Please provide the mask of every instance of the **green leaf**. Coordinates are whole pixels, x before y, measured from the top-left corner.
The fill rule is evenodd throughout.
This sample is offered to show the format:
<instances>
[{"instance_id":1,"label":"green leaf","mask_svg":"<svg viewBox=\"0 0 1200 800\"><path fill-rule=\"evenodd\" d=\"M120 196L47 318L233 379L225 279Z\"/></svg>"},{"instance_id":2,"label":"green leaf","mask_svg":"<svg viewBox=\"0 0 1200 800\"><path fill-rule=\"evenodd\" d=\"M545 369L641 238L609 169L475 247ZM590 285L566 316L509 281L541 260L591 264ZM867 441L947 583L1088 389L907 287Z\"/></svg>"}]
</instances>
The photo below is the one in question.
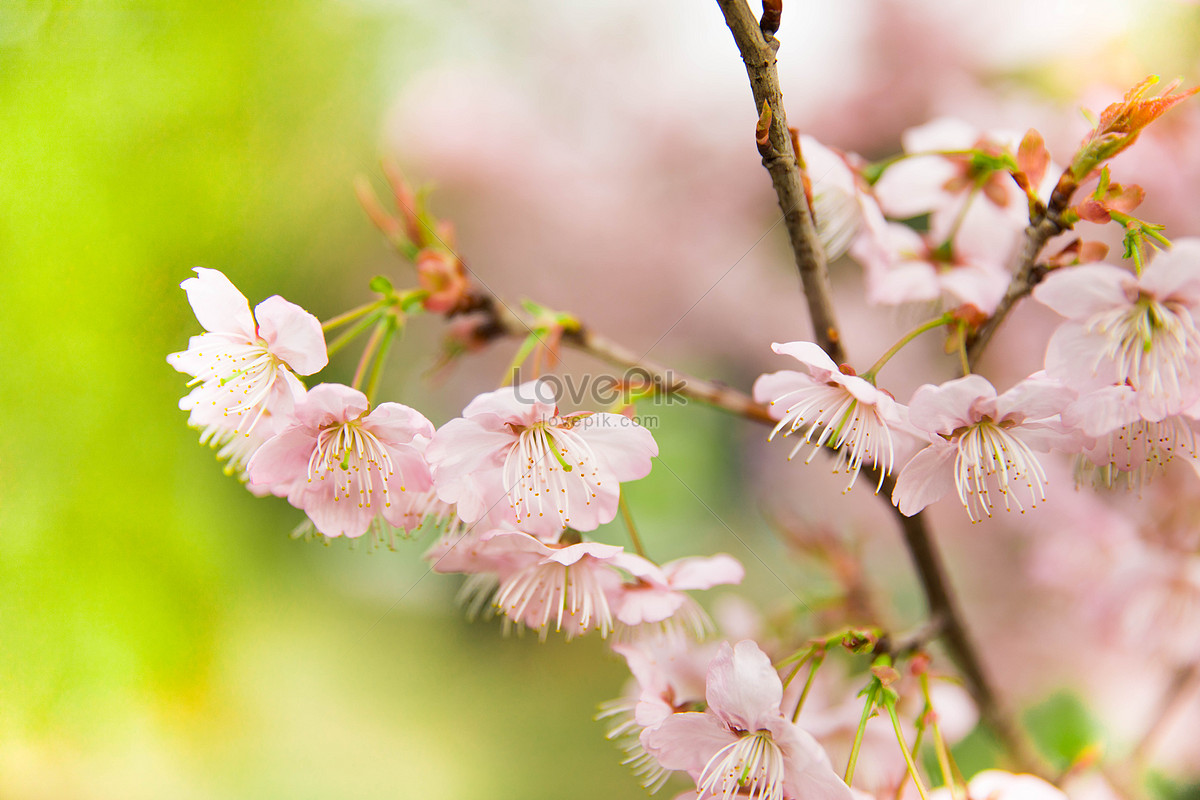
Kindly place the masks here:
<instances>
[{"instance_id":1,"label":"green leaf","mask_svg":"<svg viewBox=\"0 0 1200 800\"><path fill-rule=\"evenodd\" d=\"M1066 768L1076 760L1084 749L1093 744L1100 738L1099 728L1079 698L1067 692L1060 692L1024 713L1024 721L1036 745L1043 755L1061 768Z\"/></svg>"},{"instance_id":2,"label":"green leaf","mask_svg":"<svg viewBox=\"0 0 1200 800\"><path fill-rule=\"evenodd\" d=\"M389 279L381 275L377 275L371 279L369 286L370 290L377 293L387 295L393 291L393 286Z\"/></svg>"}]
</instances>

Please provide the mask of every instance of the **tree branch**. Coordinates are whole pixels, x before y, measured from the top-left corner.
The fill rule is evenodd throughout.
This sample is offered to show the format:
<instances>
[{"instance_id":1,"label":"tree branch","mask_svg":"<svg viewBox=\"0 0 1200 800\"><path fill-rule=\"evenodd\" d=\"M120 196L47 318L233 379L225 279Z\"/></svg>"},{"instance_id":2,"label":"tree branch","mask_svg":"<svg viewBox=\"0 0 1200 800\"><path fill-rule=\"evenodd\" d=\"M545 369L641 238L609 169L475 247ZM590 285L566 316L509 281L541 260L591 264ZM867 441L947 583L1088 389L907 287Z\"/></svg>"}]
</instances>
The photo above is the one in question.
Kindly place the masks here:
<instances>
[{"instance_id":1,"label":"tree branch","mask_svg":"<svg viewBox=\"0 0 1200 800\"><path fill-rule=\"evenodd\" d=\"M1048 207L1037 207L1031 215L1031 224L1025 228L1025 239L1018 258L1014 276L996 309L980 328L968 337L966 345L968 365L973 366L978 363L994 334L1015 304L1029 294L1045 275L1045 269L1038 264L1038 257L1046 243L1055 236L1070 228L1070 224L1063 221L1063 215L1077 186L1077 182L1069 168L1061 176L1051 196Z\"/></svg>"},{"instance_id":2,"label":"tree branch","mask_svg":"<svg viewBox=\"0 0 1200 800\"><path fill-rule=\"evenodd\" d=\"M776 66L775 53L778 43L773 34L779 23L780 3L767 1L762 24L757 20L745 0L717 0L746 66L755 103L756 116L767 125L766 135L758 138L759 150L776 192L803 287L817 342L839 365L846 360L832 301L832 291L824 250L819 239L800 167L787 124Z\"/></svg>"}]
</instances>

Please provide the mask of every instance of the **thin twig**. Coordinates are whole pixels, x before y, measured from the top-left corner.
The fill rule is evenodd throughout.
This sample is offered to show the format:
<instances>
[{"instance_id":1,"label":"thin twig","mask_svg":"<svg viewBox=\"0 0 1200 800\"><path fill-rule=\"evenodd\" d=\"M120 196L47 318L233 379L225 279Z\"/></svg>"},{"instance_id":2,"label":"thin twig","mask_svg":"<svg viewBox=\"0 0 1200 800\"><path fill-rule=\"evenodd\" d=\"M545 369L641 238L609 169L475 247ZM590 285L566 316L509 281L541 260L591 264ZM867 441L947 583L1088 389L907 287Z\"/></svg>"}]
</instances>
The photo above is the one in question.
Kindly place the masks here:
<instances>
[{"instance_id":1,"label":"thin twig","mask_svg":"<svg viewBox=\"0 0 1200 800\"><path fill-rule=\"evenodd\" d=\"M1078 183L1068 168L1060 178L1046 207L1038 207L1032 211L1030 225L1026 227L1024 241L1017 259L1015 274L999 304L990 317L967 340L966 346L968 365L972 367L978 363L994 334L1015 304L1029 294L1045 275L1045 269L1038 263L1038 258L1046 243L1055 236L1069 229L1070 225L1062 220Z\"/></svg>"},{"instance_id":2,"label":"thin twig","mask_svg":"<svg viewBox=\"0 0 1200 800\"><path fill-rule=\"evenodd\" d=\"M777 71L775 53L778 43L773 34L779 23L779 4L768 2L762 25L755 17L745 0L717 0L746 66L755 103L755 116L768 124L767 136L758 139L759 150L776 192L800 275L817 343L839 364L846 360L836 319L825 253L819 239L804 180L787 123Z\"/></svg>"}]
</instances>

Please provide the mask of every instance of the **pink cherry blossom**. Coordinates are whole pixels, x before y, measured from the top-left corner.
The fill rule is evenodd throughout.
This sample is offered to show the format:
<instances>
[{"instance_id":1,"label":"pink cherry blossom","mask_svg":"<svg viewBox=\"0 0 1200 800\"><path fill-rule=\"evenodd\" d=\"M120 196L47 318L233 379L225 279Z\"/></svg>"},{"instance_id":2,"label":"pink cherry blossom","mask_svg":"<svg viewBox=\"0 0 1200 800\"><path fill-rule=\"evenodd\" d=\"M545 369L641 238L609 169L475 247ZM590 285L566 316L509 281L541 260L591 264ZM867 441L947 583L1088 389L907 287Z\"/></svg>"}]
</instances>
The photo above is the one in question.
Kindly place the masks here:
<instances>
[{"instance_id":1,"label":"pink cherry blossom","mask_svg":"<svg viewBox=\"0 0 1200 800\"><path fill-rule=\"evenodd\" d=\"M246 469L252 486L270 486L278 493L286 493L289 503L305 511L319 532L328 537L359 537L381 518L391 526L411 528L418 524L399 497L400 493L428 491L433 482L421 451L433 432L432 425L417 411L397 403L382 403L372 410L364 393L338 384L322 384L311 389L295 409L296 423L262 445Z\"/></svg>"},{"instance_id":2,"label":"pink cherry blossom","mask_svg":"<svg viewBox=\"0 0 1200 800\"><path fill-rule=\"evenodd\" d=\"M990 315L1003 296L1011 277L1007 264L1019 234L1019 229L993 227L973 206L959 225L952 240L935 230L922 234L904 224L887 221L878 213L866 212L862 232L850 248L850 255L864 267L867 303L880 305L896 305L905 303L935 301L948 297L953 305L969 304Z\"/></svg>"},{"instance_id":3,"label":"pink cherry blossom","mask_svg":"<svg viewBox=\"0 0 1200 800\"><path fill-rule=\"evenodd\" d=\"M616 564L634 579L622 585L618 594L616 615L623 636L640 635L649 630L671 637L689 633L700 639L711 629L711 621L701 607L686 592L692 590L706 590L714 586L739 584L746 573L742 564L728 554L719 554L709 557L692 557L675 560L659 566L640 556L626 553Z\"/></svg>"},{"instance_id":4,"label":"pink cherry blossom","mask_svg":"<svg viewBox=\"0 0 1200 800\"><path fill-rule=\"evenodd\" d=\"M507 387L479 396L468 405L462 418L452 420L438 430L427 452L440 498L456 505L459 516L469 524L490 516L495 525L513 526L548 539L556 539L567 526L585 532L615 518L621 482L645 477L658 450L652 434L634 421L618 414L600 413L560 416L547 382L529 382L516 387Z\"/></svg>"},{"instance_id":5,"label":"pink cherry blossom","mask_svg":"<svg viewBox=\"0 0 1200 800\"><path fill-rule=\"evenodd\" d=\"M770 403L772 416L780 420L769 436L770 441L782 430L785 437L802 430L803 436L789 453L789 461L806 445L813 446L804 462L809 464L824 445L838 449L833 472L845 471L850 477L846 490L852 488L864 462L880 467L879 487L894 465L894 447L891 428L903 424L903 410L892 397L862 378L843 372L821 348L814 343L801 341L771 345L775 353L793 356L805 366L807 374L795 371L784 371L760 376L753 387L756 401Z\"/></svg>"},{"instance_id":6,"label":"pink cherry blossom","mask_svg":"<svg viewBox=\"0 0 1200 800\"><path fill-rule=\"evenodd\" d=\"M219 457L228 459L228 471L241 472L260 443L284 428L294 404L305 392L296 374L309 375L322 369L328 361L320 322L308 312L276 295L261 302L252 314L245 296L218 270L197 267L195 276L180 283L205 333L191 338L187 350L168 355L167 360L177 370L193 376L191 392L180 401L180 409L190 410L189 424L202 429L201 442L220 448Z\"/></svg>"},{"instance_id":7,"label":"pink cherry blossom","mask_svg":"<svg viewBox=\"0 0 1200 800\"><path fill-rule=\"evenodd\" d=\"M892 499L904 515L913 515L954 489L973 523L993 511L993 487L1002 495L1005 509L1032 507L1045 498L1046 475L1033 450L1075 449L1079 437L1063 427L1058 415L1074 396L1070 390L1046 379L1029 378L999 396L989 381L973 374L937 386L925 385L916 391L909 407L909 423L931 435L931 444L915 455L899 474ZM1023 483L1028 498L1024 504L1016 493Z\"/></svg>"},{"instance_id":8,"label":"pink cherry blossom","mask_svg":"<svg viewBox=\"0 0 1200 800\"><path fill-rule=\"evenodd\" d=\"M625 658L633 678L632 686L623 697L603 704L599 718L610 720L606 738L615 741L625 754L624 764L630 767L641 784L653 793L663 786L672 772L663 768L653 756L646 752L641 742L641 732L649 727L654 727L674 713L700 707L704 700L707 668L716 653L716 644L700 645L681 637L649 637L630 642L613 644L612 650Z\"/></svg>"},{"instance_id":9,"label":"pink cherry blossom","mask_svg":"<svg viewBox=\"0 0 1200 800\"><path fill-rule=\"evenodd\" d=\"M1068 319L1050 338L1046 356L1046 372L1082 392L1115 384L1127 384L1137 389L1141 417L1155 422L1194 403L1200 396L1200 334L1194 317L1200 305L1200 239L1181 239L1168 251L1157 256L1139 276L1109 264L1092 264L1053 271L1033 292L1034 298Z\"/></svg>"},{"instance_id":10,"label":"pink cherry blossom","mask_svg":"<svg viewBox=\"0 0 1200 800\"><path fill-rule=\"evenodd\" d=\"M760 800L850 800L850 790L833 771L828 758L812 736L784 716L780 707L783 695L782 682L766 654L751 640L732 646L723 642L708 671L706 685L707 708L702 712L674 713L642 734L643 745L665 769L686 771L697 783L697 798L729 800L742 796Z\"/></svg>"},{"instance_id":11,"label":"pink cherry blossom","mask_svg":"<svg viewBox=\"0 0 1200 800\"><path fill-rule=\"evenodd\" d=\"M1010 132L984 132L965 121L948 117L941 117L903 132L902 143L906 156L889 165L875 185L876 193L886 213L897 218L904 218L945 210L958 214L960 206L978 194L993 206L1007 210L1014 209L1017 223L1028 222L1022 192L1005 170L992 170L990 164L981 163L972 156L974 150L996 157L1015 154L1020 135Z\"/></svg>"},{"instance_id":12,"label":"pink cherry blossom","mask_svg":"<svg viewBox=\"0 0 1200 800\"><path fill-rule=\"evenodd\" d=\"M1064 423L1079 430L1093 441L1084 447L1077 469L1077 479L1081 484L1088 481L1107 489L1123 482L1128 489L1140 489L1157 473L1161 471L1178 456L1187 461L1195 468L1200 468L1196 445L1196 434L1200 424L1200 404L1157 420L1143 419L1140 393L1128 384L1105 387L1084 395L1065 409L1062 415Z\"/></svg>"},{"instance_id":13,"label":"pink cherry blossom","mask_svg":"<svg viewBox=\"0 0 1200 800\"><path fill-rule=\"evenodd\" d=\"M621 583L621 576L613 567L624 551L620 546L589 542L561 545L544 543L536 537L521 531L498 529L481 536L480 550L484 558L490 559L499 573L499 583L494 596L494 605L511 621L538 631L540 639L546 640L552 623L555 631L565 631L568 639L594 629L605 638L614 626L611 597Z\"/></svg>"}]
</instances>

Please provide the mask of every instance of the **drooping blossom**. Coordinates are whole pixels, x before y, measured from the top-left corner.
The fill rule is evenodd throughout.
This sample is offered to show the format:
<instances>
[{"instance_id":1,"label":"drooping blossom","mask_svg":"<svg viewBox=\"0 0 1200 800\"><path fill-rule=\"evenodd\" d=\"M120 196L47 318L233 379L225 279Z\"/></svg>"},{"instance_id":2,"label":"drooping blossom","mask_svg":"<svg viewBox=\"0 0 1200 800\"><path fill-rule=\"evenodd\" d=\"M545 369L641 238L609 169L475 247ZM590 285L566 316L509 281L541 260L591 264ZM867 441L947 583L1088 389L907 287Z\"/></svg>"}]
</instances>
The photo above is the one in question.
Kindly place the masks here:
<instances>
[{"instance_id":1,"label":"drooping blossom","mask_svg":"<svg viewBox=\"0 0 1200 800\"><path fill-rule=\"evenodd\" d=\"M615 642L611 648L625 659L633 678L623 697L602 704L598 718L608 720L606 737L617 744L625 754L623 765L629 766L642 785L653 793L664 785L672 772L663 768L653 756L646 752L641 742L641 732L647 728L656 726L675 712L694 710L702 707L705 696L705 682L708 666L716 653L717 646L713 643L701 645L682 637L651 637L629 642Z\"/></svg>"},{"instance_id":2,"label":"drooping blossom","mask_svg":"<svg viewBox=\"0 0 1200 800\"><path fill-rule=\"evenodd\" d=\"M772 416L780 420L767 439L772 440L781 431L785 437L796 433L797 442L789 455L789 461L808 444L812 448L804 462L808 464L825 445L838 449L833 472L845 471L849 476L847 491L852 487L864 463L878 466L880 475L878 487L894 466L894 448L892 428L903 424L903 409L891 396L864 379L844 371L815 343L799 341L772 345L773 352L794 357L804 365L806 372L787 370L760 376L753 387L756 401L769 403Z\"/></svg>"},{"instance_id":3,"label":"drooping blossom","mask_svg":"<svg viewBox=\"0 0 1200 800\"><path fill-rule=\"evenodd\" d=\"M1197 429L1200 425L1200 404L1156 420L1142 417L1140 393L1126 383L1101 388L1083 395L1064 410L1062 417L1064 423L1079 430L1091 440L1079 456L1076 473L1079 484L1090 482L1099 487L1110 488L1123 483L1127 489L1139 489L1177 457L1200 471L1196 442Z\"/></svg>"},{"instance_id":4,"label":"drooping blossom","mask_svg":"<svg viewBox=\"0 0 1200 800\"><path fill-rule=\"evenodd\" d=\"M586 532L616 517L621 482L645 477L658 450L650 432L627 417L606 412L560 416L548 382L529 382L480 395L468 405L462 418L450 421L437 431L427 453L440 498L456 505L459 517L470 524L489 516L496 526L508 525L553 541L567 527Z\"/></svg>"},{"instance_id":5,"label":"drooping blossom","mask_svg":"<svg viewBox=\"0 0 1200 800\"><path fill-rule=\"evenodd\" d=\"M1034 298L1068 319L1052 334L1046 353L1046 371L1082 393L1107 386L1125 384L1137 389L1138 407L1142 418L1156 422L1200 400L1200 334L1194 317L1200 306L1200 239L1181 239L1169 250L1155 257L1140 276L1109 264L1094 264L1055 270L1033 290Z\"/></svg>"},{"instance_id":6,"label":"drooping blossom","mask_svg":"<svg viewBox=\"0 0 1200 800\"><path fill-rule=\"evenodd\" d=\"M998 491L1006 510L1031 508L1046 498L1046 475L1034 451L1076 448L1079 436L1063 427L1058 415L1075 395L1069 389L1043 378L1029 378L998 396L992 384L981 376L973 374L936 386L927 384L916 391L909 406L909 423L929 434L932 443L914 456L899 474L892 499L903 514L911 516L954 489L973 523L993 512Z\"/></svg>"},{"instance_id":7,"label":"drooping blossom","mask_svg":"<svg viewBox=\"0 0 1200 800\"><path fill-rule=\"evenodd\" d=\"M328 361L321 324L312 314L276 295L266 299L251 312L246 298L219 270L197 267L195 276L180 283L205 333L192 337L187 350L170 354L166 359L175 369L192 376L192 391L180 401L180 408L189 411L189 425L202 429L201 441L219 449L218 456L228 460L227 471L241 473L259 444L285 427L294 404L304 393L304 386L295 375L309 375L322 369Z\"/></svg>"},{"instance_id":8,"label":"drooping blossom","mask_svg":"<svg viewBox=\"0 0 1200 800\"><path fill-rule=\"evenodd\" d=\"M361 537L379 518L392 526L410 529L418 523L401 500L402 493L428 491L433 483L422 452L433 431L432 425L419 412L398 403L382 403L372 410L365 394L340 384L321 384L310 390L296 408L294 424L262 445L247 467L251 486L270 486L276 494L285 494L292 505L305 511L319 532L326 536Z\"/></svg>"},{"instance_id":9,"label":"drooping blossom","mask_svg":"<svg viewBox=\"0 0 1200 800\"><path fill-rule=\"evenodd\" d=\"M614 563L624 552L622 547L594 542L580 542L572 544L548 544L522 531L498 529L481 536L480 550L485 558L492 559L500 579L493 600L494 605L509 620L537 631L543 641L552 629L564 632L568 639L595 629L605 638L614 627L614 619L611 598L621 582L621 576L614 568Z\"/></svg>"},{"instance_id":10,"label":"drooping blossom","mask_svg":"<svg viewBox=\"0 0 1200 800\"><path fill-rule=\"evenodd\" d=\"M748 797L754 800L851 800L850 789L834 772L826 754L812 736L784 716L781 707L784 687L769 658L753 641L745 640L733 646L723 642L708 670L705 695L707 706L703 712L674 713L641 734L643 746L665 769L686 771L696 781L698 799Z\"/></svg>"},{"instance_id":11,"label":"drooping blossom","mask_svg":"<svg viewBox=\"0 0 1200 800\"><path fill-rule=\"evenodd\" d=\"M1009 227L996 228L973 205L949 238L936 231L918 232L907 225L886 220L878 213L866 213L862 232L850 247L850 255L862 265L865 274L867 302L876 305L892 305L948 299L951 305L970 304L988 315L997 307L1011 278L1008 267L1009 257L1018 240L1020 230Z\"/></svg>"},{"instance_id":12,"label":"drooping blossom","mask_svg":"<svg viewBox=\"0 0 1200 800\"><path fill-rule=\"evenodd\" d=\"M672 637L688 634L701 639L711 628L711 621L701 607L687 592L740 583L745 573L744 566L733 557L723 553L707 557L691 557L674 560L660 566L640 556L628 552L616 564L633 579L621 585L617 596L617 617L623 637L643 636L647 631Z\"/></svg>"}]
</instances>

